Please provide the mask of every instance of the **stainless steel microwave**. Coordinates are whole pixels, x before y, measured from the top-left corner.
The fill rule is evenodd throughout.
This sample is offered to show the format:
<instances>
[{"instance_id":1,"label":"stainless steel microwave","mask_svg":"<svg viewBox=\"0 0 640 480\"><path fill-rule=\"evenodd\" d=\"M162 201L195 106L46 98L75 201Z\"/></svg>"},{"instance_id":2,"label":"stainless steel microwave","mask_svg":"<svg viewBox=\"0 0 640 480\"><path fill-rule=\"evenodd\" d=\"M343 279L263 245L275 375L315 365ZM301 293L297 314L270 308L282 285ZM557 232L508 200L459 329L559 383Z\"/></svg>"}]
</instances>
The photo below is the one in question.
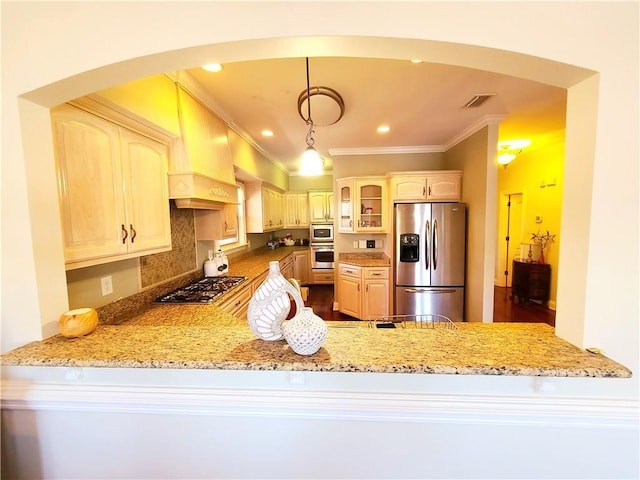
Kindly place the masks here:
<instances>
[{"instance_id":1,"label":"stainless steel microwave","mask_svg":"<svg viewBox=\"0 0 640 480\"><path fill-rule=\"evenodd\" d=\"M333 224L311 224L310 229L310 244L325 243L333 243L334 239L334 228Z\"/></svg>"}]
</instances>

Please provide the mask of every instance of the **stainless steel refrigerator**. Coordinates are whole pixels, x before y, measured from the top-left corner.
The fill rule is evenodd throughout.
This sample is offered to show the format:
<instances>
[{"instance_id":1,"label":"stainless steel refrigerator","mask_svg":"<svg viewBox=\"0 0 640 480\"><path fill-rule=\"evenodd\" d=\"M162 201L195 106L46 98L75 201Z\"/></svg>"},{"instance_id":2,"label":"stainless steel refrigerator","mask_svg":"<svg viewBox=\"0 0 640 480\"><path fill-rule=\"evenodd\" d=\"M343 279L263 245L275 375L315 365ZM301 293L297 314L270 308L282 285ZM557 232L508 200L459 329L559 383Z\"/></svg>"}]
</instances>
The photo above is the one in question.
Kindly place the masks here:
<instances>
[{"instance_id":1,"label":"stainless steel refrigerator","mask_svg":"<svg viewBox=\"0 0 640 480\"><path fill-rule=\"evenodd\" d=\"M462 203L416 203L412 204L395 204L394 209L394 261L395 265L394 292L394 314L418 314L435 313L445 315L454 321L464 321L464 293L466 238L466 206Z\"/></svg>"}]
</instances>

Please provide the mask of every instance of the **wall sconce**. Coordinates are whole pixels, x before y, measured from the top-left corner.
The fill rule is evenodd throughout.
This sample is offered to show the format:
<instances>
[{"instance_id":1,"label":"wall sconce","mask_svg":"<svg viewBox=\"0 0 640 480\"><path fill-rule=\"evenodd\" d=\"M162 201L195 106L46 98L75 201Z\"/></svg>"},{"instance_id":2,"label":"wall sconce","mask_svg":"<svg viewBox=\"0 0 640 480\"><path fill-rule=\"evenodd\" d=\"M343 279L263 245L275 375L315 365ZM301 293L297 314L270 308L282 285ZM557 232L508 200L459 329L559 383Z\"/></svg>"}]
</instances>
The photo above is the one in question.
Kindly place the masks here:
<instances>
[{"instance_id":1,"label":"wall sconce","mask_svg":"<svg viewBox=\"0 0 640 480\"><path fill-rule=\"evenodd\" d=\"M518 140L513 140L500 142L498 145L498 150L497 163L504 166L505 168L526 148L531 145L531 141L527 139L522 139Z\"/></svg>"}]
</instances>

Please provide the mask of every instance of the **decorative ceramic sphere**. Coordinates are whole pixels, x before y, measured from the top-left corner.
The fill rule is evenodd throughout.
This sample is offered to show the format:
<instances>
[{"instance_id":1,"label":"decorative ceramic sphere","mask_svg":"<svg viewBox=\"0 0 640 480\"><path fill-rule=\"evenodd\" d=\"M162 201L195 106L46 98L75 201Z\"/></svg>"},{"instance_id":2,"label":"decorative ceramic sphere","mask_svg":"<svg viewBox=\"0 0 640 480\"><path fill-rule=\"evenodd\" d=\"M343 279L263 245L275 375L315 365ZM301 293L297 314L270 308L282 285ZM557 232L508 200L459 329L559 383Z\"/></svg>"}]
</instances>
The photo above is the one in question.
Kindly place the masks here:
<instances>
[{"instance_id":1,"label":"decorative ceramic sphere","mask_svg":"<svg viewBox=\"0 0 640 480\"><path fill-rule=\"evenodd\" d=\"M291 307L289 295L293 298L298 312L305 306L303 300L297 289L281 274L278 261L271 261L269 265L269 272L267 278L254 293L249 303L247 318L250 329L258 338L269 341L280 340L284 338L281 327L289 312Z\"/></svg>"},{"instance_id":2,"label":"decorative ceramic sphere","mask_svg":"<svg viewBox=\"0 0 640 480\"><path fill-rule=\"evenodd\" d=\"M295 353L302 355L311 355L317 352L325 341L328 331L327 325L321 317L315 315L311 307L303 307L291 320L287 321L282 324L282 329L285 339Z\"/></svg>"}]
</instances>

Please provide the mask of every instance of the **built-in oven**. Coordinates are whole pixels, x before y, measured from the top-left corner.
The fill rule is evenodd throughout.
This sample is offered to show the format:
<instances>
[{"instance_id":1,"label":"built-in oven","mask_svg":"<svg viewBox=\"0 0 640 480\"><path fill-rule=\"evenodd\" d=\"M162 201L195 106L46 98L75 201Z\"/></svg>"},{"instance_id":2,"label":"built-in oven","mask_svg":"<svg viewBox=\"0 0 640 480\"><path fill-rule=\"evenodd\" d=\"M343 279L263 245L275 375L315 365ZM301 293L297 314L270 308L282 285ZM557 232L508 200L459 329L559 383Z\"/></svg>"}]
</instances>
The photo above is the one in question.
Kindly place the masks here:
<instances>
[{"instance_id":1,"label":"built-in oven","mask_svg":"<svg viewBox=\"0 0 640 480\"><path fill-rule=\"evenodd\" d=\"M310 239L309 237L310 244L325 243L330 243L333 247L334 239L334 228L333 224L311 224L310 229Z\"/></svg>"},{"instance_id":2,"label":"built-in oven","mask_svg":"<svg viewBox=\"0 0 640 480\"><path fill-rule=\"evenodd\" d=\"M311 266L313 270L322 269L334 269L334 244L325 243L327 244L314 244L310 245L311 257Z\"/></svg>"}]
</instances>

